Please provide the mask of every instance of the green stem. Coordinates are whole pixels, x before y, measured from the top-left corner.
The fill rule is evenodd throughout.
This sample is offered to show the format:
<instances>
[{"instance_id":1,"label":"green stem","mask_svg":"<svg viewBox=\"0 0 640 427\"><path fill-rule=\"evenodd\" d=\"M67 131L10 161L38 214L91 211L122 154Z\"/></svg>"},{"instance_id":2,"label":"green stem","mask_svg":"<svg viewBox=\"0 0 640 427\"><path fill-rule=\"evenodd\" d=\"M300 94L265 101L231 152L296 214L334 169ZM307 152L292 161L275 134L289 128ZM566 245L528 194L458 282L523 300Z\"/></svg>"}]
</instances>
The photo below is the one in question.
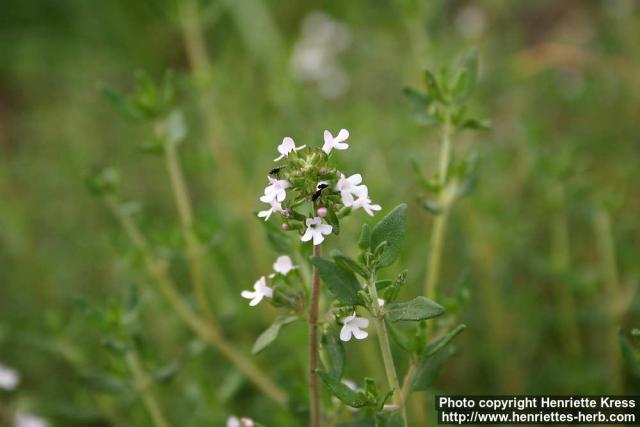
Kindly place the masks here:
<instances>
[{"instance_id":1,"label":"green stem","mask_svg":"<svg viewBox=\"0 0 640 427\"><path fill-rule=\"evenodd\" d=\"M204 320L197 316L183 300L176 285L168 274L166 264L156 258L150 245L138 227L120 207L114 198L106 196L105 201L108 207L124 229L136 248L142 253L147 271L155 280L160 292L173 308L184 323L192 329L201 339L215 348L232 363L269 398L282 405L287 403L287 395L267 377L240 352L223 338L218 324L214 318Z\"/></svg>"},{"instance_id":2,"label":"green stem","mask_svg":"<svg viewBox=\"0 0 640 427\"><path fill-rule=\"evenodd\" d=\"M202 313L209 319L213 317L208 299L204 280L203 267L203 247L198 239L194 229L194 217L188 189L180 164L175 144L168 143L165 148L165 159L178 212L183 235L186 243L191 279L198 305Z\"/></svg>"},{"instance_id":3,"label":"green stem","mask_svg":"<svg viewBox=\"0 0 640 427\"><path fill-rule=\"evenodd\" d=\"M149 387L150 386L150 382L140 363L137 354L132 350L128 350L125 355L126 362L133 376L134 386L136 390L140 395L150 416L155 427L169 427L169 424L162 412L161 408Z\"/></svg>"},{"instance_id":4,"label":"green stem","mask_svg":"<svg viewBox=\"0 0 640 427\"><path fill-rule=\"evenodd\" d=\"M395 366L392 354L388 332L384 320L384 313L378 301L378 296L375 284L376 280L375 273L372 273L369 281L367 285L372 302L373 307L373 320L379 343L388 384L391 389L394 390L393 396L394 402L399 408L403 421L403 425L407 425L406 407Z\"/></svg>"},{"instance_id":5,"label":"green stem","mask_svg":"<svg viewBox=\"0 0 640 427\"><path fill-rule=\"evenodd\" d=\"M320 293L320 277L318 268L314 266L311 290L309 314L308 318L309 334L309 374L310 408L310 427L320 427L320 406L317 375L316 371L318 368L318 344L317 329ZM321 257L321 245L314 245L313 250L313 255L317 257Z\"/></svg>"},{"instance_id":6,"label":"green stem","mask_svg":"<svg viewBox=\"0 0 640 427\"><path fill-rule=\"evenodd\" d=\"M622 358L617 336L617 331L619 327L621 311L620 309L621 289L616 259L615 243L613 237L610 214L602 208L596 212L595 221L595 226L597 246L601 263L601 269L604 282L604 287L605 299L608 303L607 312L609 324L607 333L609 356L609 360L608 364L611 370L609 377L610 381L610 392L614 394L618 394L622 392L623 387L622 368Z\"/></svg>"},{"instance_id":7,"label":"green stem","mask_svg":"<svg viewBox=\"0 0 640 427\"><path fill-rule=\"evenodd\" d=\"M438 182L440 186L439 203L443 211L435 217L430 242L430 249L427 264L428 270L425 285L425 293L428 298L434 300L437 295L437 291L436 286L440 277L440 269L448 214L450 207L446 188L448 169L451 156L451 141L452 125L450 115L447 111L443 127L440 153Z\"/></svg>"}]
</instances>

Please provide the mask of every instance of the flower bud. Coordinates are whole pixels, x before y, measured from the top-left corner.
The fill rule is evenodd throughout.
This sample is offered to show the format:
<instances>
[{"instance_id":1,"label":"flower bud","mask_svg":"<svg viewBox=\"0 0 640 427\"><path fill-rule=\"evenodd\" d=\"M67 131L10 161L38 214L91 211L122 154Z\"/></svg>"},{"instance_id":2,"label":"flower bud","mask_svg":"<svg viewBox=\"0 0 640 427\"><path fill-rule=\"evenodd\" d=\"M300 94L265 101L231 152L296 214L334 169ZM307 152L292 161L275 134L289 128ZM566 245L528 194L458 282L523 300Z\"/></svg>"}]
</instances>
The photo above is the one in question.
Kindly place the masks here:
<instances>
[{"instance_id":1,"label":"flower bud","mask_svg":"<svg viewBox=\"0 0 640 427\"><path fill-rule=\"evenodd\" d=\"M282 223L281 226L282 229L286 231L289 230L289 224L287 223Z\"/></svg>"},{"instance_id":2,"label":"flower bud","mask_svg":"<svg viewBox=\"0 0 640 427\"><path fill-rule=\"evenodd\" d=\"M321 175L325 175L328 171L326 167L321 167L318 172Z\"/></svg>"},{"instance_id":3,"label":"flower bud","mask_svg":"<svg viewBox=\"0 0 640 427\"><path fill-rule=\"evenodd\" d=\"M323 218L327 215L328 211L326 207L319 207L316 212L319 217Z\"/></svg>"},{"instance_id":4,"label":"flower bud","mask_svg":"<svg viewBox=\"0 0 640 427\"><path fill-rule=\"evenodd\" d=\"M283 210L281 214L285 217L288 218L292 215L291 214L289 210Z\"/></svg>"}]
</instances>

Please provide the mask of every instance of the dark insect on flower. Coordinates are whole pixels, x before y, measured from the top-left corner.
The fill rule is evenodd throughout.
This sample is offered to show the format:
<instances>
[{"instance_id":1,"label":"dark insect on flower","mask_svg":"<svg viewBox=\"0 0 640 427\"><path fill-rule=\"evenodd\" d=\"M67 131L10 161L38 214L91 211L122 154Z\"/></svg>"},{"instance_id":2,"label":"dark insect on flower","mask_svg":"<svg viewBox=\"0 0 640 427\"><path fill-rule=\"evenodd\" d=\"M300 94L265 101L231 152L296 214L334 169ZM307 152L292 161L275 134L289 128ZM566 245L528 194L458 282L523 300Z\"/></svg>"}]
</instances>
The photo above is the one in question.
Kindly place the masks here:
<instances>
[{"instance_id":1,"label":"dark insect on flower","mask_svg":"<svg viewBox=\"0 0 640 427\"><path fill-rule=\"evenodd\" d=\"M323 190L328 187L328 185L323 183L317 186L317 190L312 197L312 201L315 201L320 197Z\"/></svg>"},{"instance_id":2,"label":"dark insect on flower","mask_svg":"<svg viewBox=\"0 0 640 427\"><path fill-rule=\"evenodd\" d=\"M269 175L273 175L278 176L280 171L285 167L283 166L275 168L274 168L269 171Z\"/></svg>"}]
</instances>

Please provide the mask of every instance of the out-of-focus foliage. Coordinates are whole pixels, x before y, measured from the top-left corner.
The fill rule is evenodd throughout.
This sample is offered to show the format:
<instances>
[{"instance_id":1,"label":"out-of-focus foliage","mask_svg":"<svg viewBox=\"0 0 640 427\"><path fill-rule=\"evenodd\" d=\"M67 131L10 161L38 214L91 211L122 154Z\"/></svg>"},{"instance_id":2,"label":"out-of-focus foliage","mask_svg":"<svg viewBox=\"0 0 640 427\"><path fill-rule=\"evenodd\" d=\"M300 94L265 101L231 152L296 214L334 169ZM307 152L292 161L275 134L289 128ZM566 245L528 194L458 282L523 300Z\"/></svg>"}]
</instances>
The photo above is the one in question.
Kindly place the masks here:
<instances>
[{"instance_id":1,"label":"out-of-focus foliage","mask_svg":"<svg viewBox=\"0 0 640 427\"><path fill-rule=\"evenodd\" d=\"M478 155L474 190L452 209L447 233L439 301L468 328L427 365L412 386L445 393L638 394L636 343L631 331L638 326L640 306L634 292L640 270L640 198L638 193L640 150L640 6L632 0L507 2L437 1L350 2L250 1L25 1L3 0L0 15L0 362L19 369L23 380L17 392L0 392L0 426L8 406L33 411L62 426L151 425L121 353L133 348L169 421L182 426L222 425L229 415L249 416L268 426L299 425L305 410L306 332L297 322L283 328L277 341L252 359L293 397L289 409L273 405L221 356L192 335L171 312L143 270L143 261L107 210L86 191L86 178L93 168L116 167L93 185L119 188L132 214L181 285L190 277L168 177L158 156L143 156L139 150L150 138L148 127L135 120L142 104L120 104L134 120L123 120L103 93L105 87L132 94L137 69L159 82L170 68L186 132L178 150L194 203L197 235L206 248L206 282L212 304L227 337L249 357L254 342L276 316L265 304L251 309L240 296L289 244L273 229L265 230L255 217L258 195L282 137L291 135L297 143L321 146L321 130L350 129L350 168L362 172L383 211L409 200L407 236L399 258L410 271L400 291L407 301L421 293L433 214L425 210L410 160L429 178L437 172L438 132L415 123L415 111L402 89L423 86L423 71L453 62L466 47L476 47L480 60L479 76L467 111L472 118L491 118L492 130L457 134L452 144L459 158ZM348 356L343 376L362 378L367 371L383 375L374 340L345 344ZM139 291L134 317L128 317L127 295L132 286ZM359 236L360 226L346 223L340 234ZM440 377L434 376L432 367L449 359ZM394 265L383 279L395 279ZM355 253L357 248L339 247L345 253ZM267 245L267 232L278 249Z\"/></svg>"}]
</instances>

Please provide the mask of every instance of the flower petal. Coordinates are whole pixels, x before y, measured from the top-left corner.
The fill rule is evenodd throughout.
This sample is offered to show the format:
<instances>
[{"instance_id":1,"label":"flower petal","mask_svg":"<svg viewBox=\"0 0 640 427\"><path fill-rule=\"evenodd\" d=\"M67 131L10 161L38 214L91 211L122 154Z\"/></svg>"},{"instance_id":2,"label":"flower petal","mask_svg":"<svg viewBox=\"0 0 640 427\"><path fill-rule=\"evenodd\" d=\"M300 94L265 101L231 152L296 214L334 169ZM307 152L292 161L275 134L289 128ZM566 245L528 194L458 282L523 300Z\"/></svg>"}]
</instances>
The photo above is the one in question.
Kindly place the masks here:
<instances>
[{"instance_id":1,"label":"flower petal","mask_svg":"<svg viewBox=\"0 0 640 427\"><path fill-rule=\"evenodd\" d=\"M353 328L352 331L353 336L357 339L360 340L361 340L367 337L368 335L369 334L365 331L361 330L357 328Z\"/></svg>"},{"instance_id":2,"label":"flower petal","mask_svg":"<svg viewBox=\"0 0 640 427\"><path fill-rule=\"evenodd\" d=\"M345 342L346 342L350 341L352 334L352 332L351 327L345 324L341 329L340 334L340 339Z\"/></svg>"}]
</instances>

